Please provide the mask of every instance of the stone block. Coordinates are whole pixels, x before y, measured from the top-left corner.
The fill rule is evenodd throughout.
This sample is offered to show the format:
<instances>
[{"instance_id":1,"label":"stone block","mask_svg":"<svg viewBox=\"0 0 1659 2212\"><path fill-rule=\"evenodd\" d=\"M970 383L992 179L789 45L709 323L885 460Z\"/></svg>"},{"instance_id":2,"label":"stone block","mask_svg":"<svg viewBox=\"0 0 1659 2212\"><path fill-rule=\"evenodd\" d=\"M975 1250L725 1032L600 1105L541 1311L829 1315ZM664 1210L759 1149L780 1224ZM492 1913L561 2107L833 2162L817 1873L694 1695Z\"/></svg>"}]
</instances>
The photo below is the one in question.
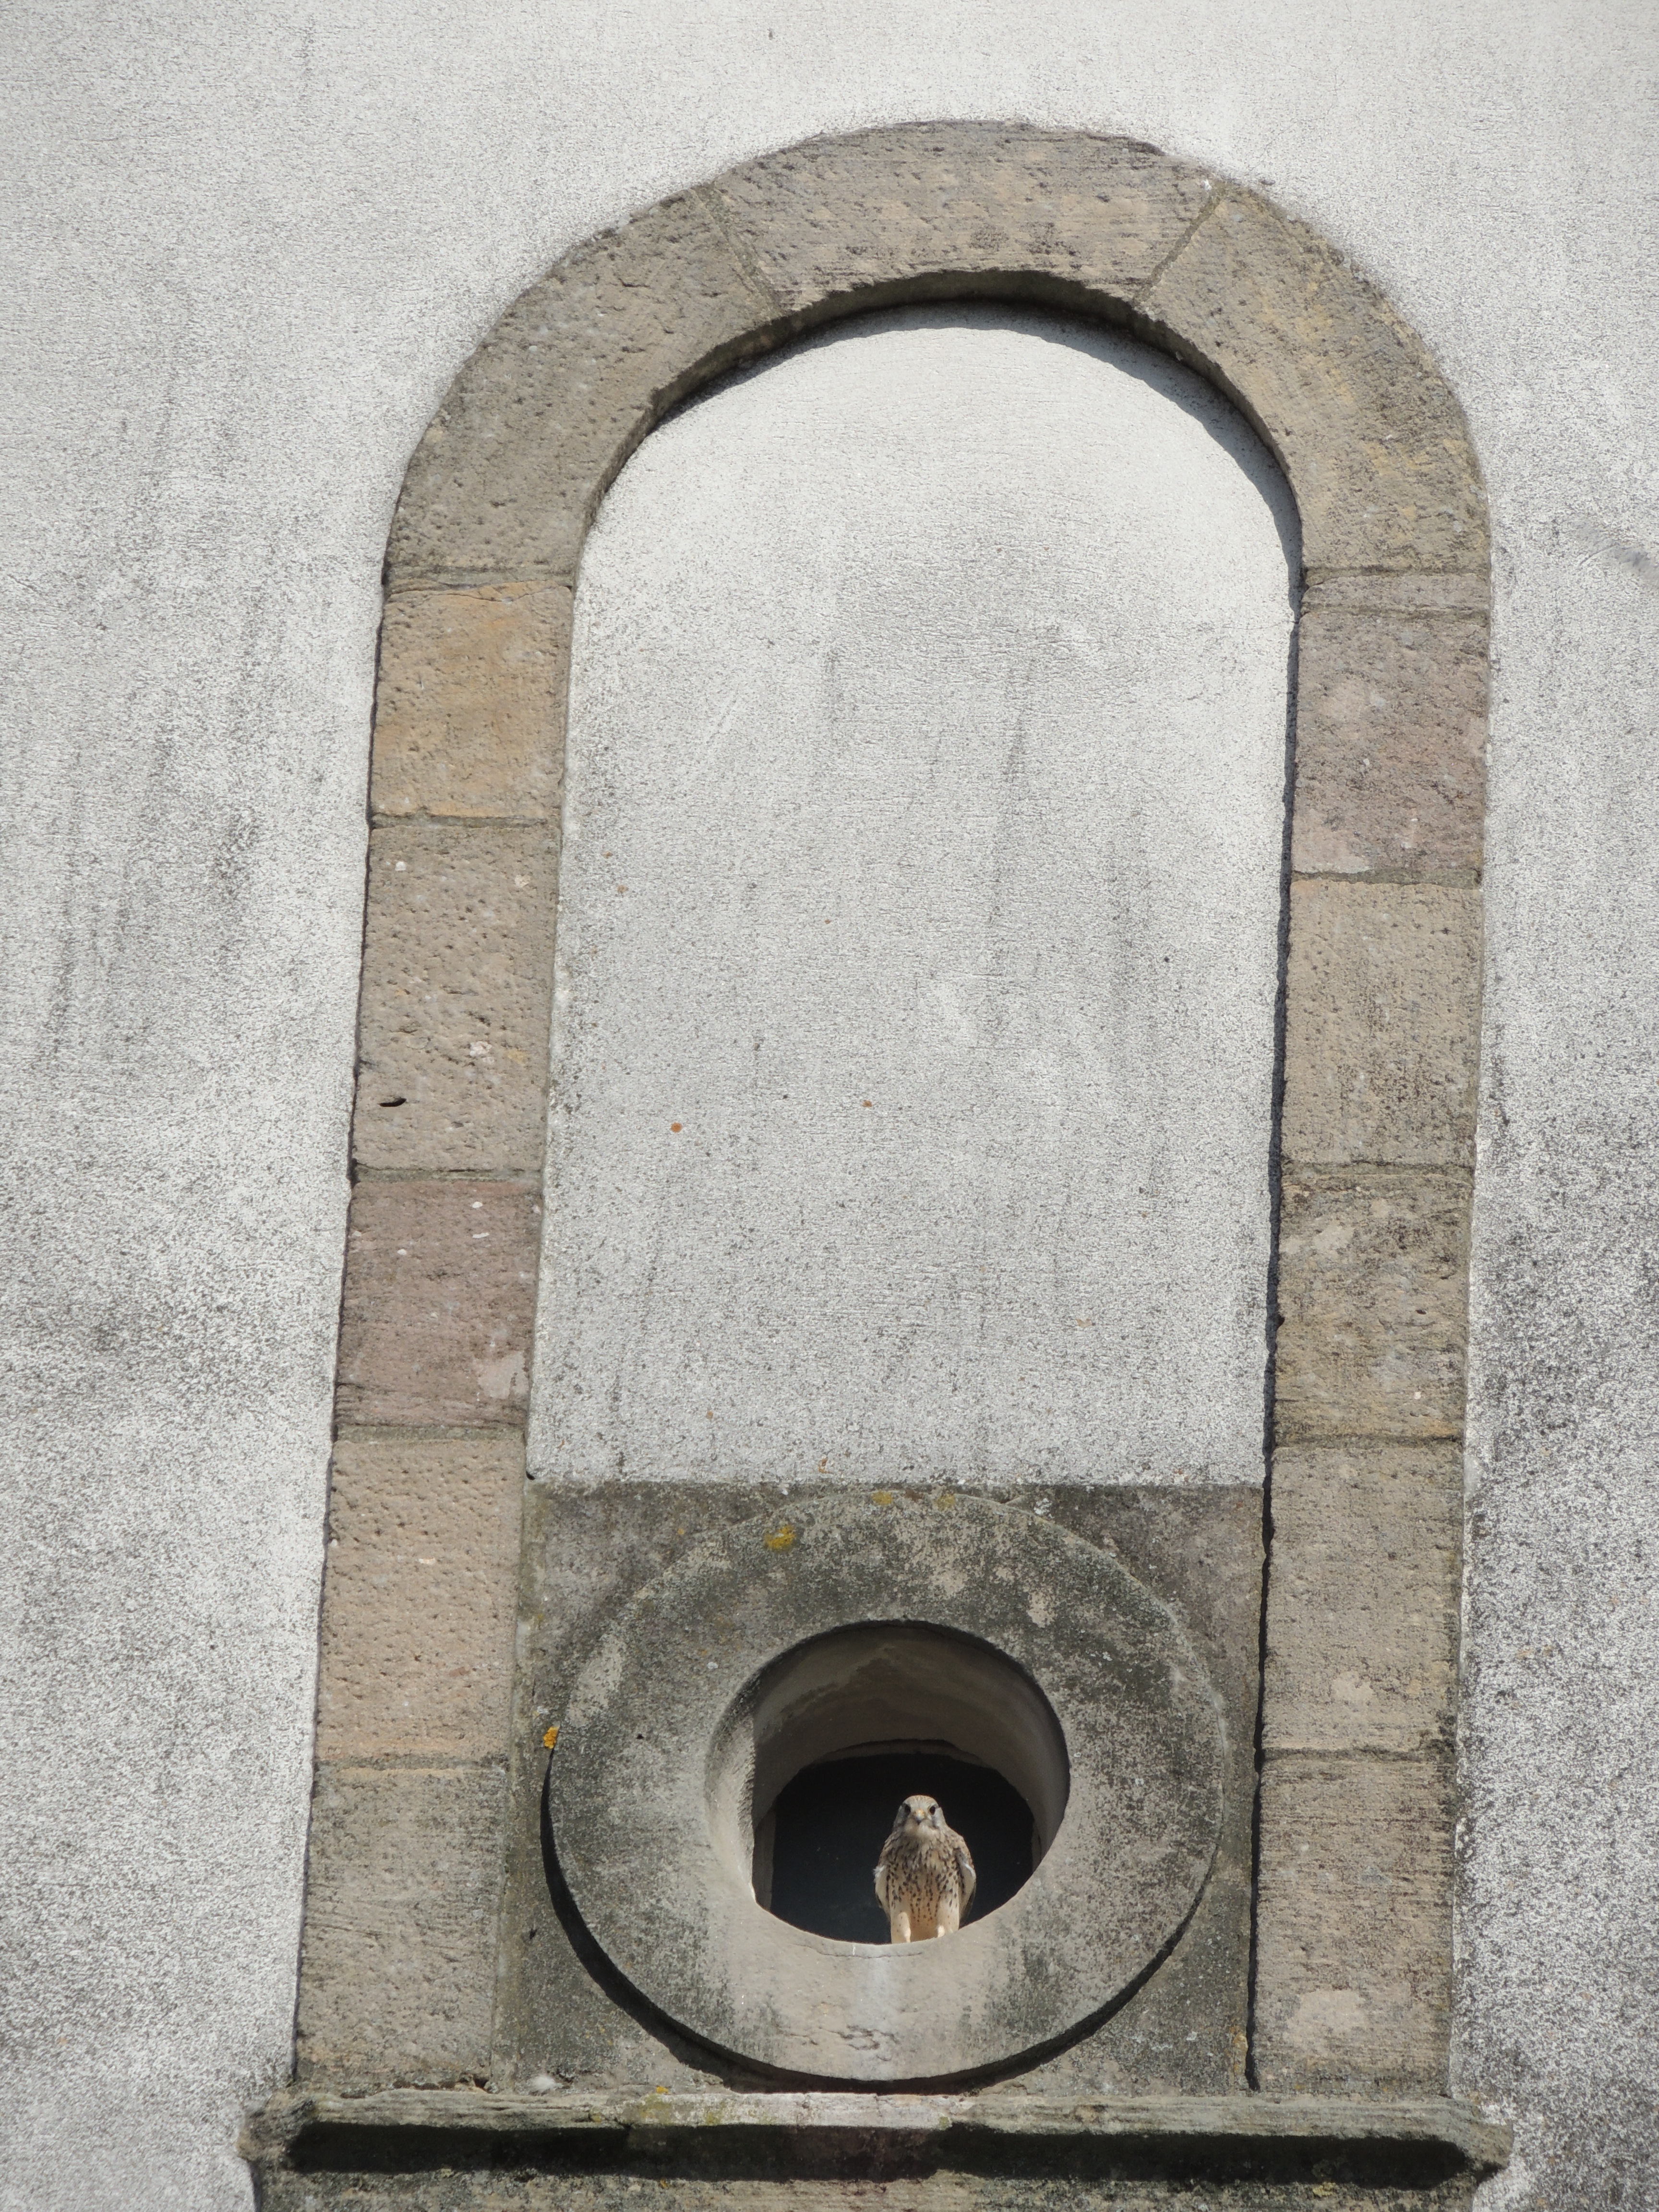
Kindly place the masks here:
<instances>
[{"instance_id":1,"label":"stone block","mask_svg":"<svg viewBox=\"0 0 1659 2212\"><path fill-rule=\"evenodd\" d=\"M301 2082L437 2084L488 2076L506 1783L499 1767L372 1769L319 1765L313 1801L297 2022L297 2069Z\"/></svg>"},{"instance_id":2,"label":"stone block","mask_svg":"<svg viewBox=\"0 0 1659 2212\"><path fill-rule=\"evenodd\" d=\"M498 1432L424 1440L343 1436L334 1449L321 1636L317 1755L320 1759L359 1759L384 1754L488 1759L506 1758L508 1740L523 1467L522 1439Z\"/></svg>"},{"instance_id":3,"label":"stone block","mask_svg":"<svg viewBox=\"0 0 1659 2212\"><path fill-rule=\"evenodd\" d=\"M353 1152L360 1165L385 1170L513 1170L539 1174L544 1148L549 1036L553 977L553 913L556 862L551 832L543 828L413 823L379 828L371 834Z\"/></svg>"},{"instance_id":4,"label":"stone block","mask_svg":"<svg viewBox=\"0 0 1659 2212\"><path fill-rule=\"evenodd\" d=\"M827 301L874 287L904 288L905 297L937 273L1020 271L1025 297L1047 277L1055 287L1128 298L1214 198L1215 186L1205 177L1131 141L960 121L927 127L884 128L787 149L720 178L704 190L769 292L791 313L810 314Z\"/></svg>"},{"instance_id":5,"label":"stone block","mask_svg":"<svg viewBox=\"0 0 1659 2212\"><path fill-rule=\"evenodd\" d=\"M1268 1752L1375 1750L1404 1753L1449 1748L1455 1705L1462 1518L1462 1452L1456 1445L1283 1448L1273 1457L1263 1740Z\"/></svg>"},{"instance_id":6,"label":"stone block","mask_svg":"<svg viewBox=\"0 0 1659 2212\"><path fill-rule=\"evenodd\" d=\"M1462 1434L1466 1359L1468 1179L1455 1173L1369 1169L1326 1173L1286 1169L1281 1189L1275 1422L1278 1443L1371 1436L1413 1441Z\"/></svg>"},{"instance_id":7,"label":"stone block","mask_svg":"<svg viewBox=\"0 0 1659 2212\"><path fill-rule=\"evenodd\" d=\"M1487 717L1487 623L1481 615L1433 616L1389 610L1304 605L1299 635L1293 866L1300 872L1352 874L1379 870L1472 874L1482 867Z\"/></svg>"},{"instance_id":8,"label":"stone block","mask_svg":"<svg viewBox=\"0 0 1659 2212\"><path fill-rule=\"evenodd\" d=\"M1473 1165L1479 1060L1482 910L1478 891L1432 885L1359 884L1319 879L1291 883L1282 1142L1285 1158L1295 1163Z\"/></svg>"},{"instance_id":9,"label":"stone block","mask_svg":"<svg viewBox=\"0 0 1659 2212\"><path fill-rule=\"evenodd\" d=\"M1255 422L1285 467L1301 510L1304 562L1310 571L1365 568L1480 569L1489 553L1485 501L1475 459L1460 411L1422 342L1329 243L1253 195L1231 185L1144 294L1141 310L1176 352L1210 370Z\"/></svg>"},{"instance_id":10,"label":"stone block","mask_svg":"<svg viewBox=\"0 0 1659 2212\"><path fill-rule=\"evenodd\" d=\"M614 474L663 411L715 368L743 356L755 328L775 318L775 303L753 285L710 207L695 193L666 200L580 246L511 306L458 376L411 459L391 533L387 562L393 584L425 575L456 582L535 578L573 580L586 528Z\"/></svg>"},{"instance_id":11,"label":"stone block","mask_svg":"<svg viewBox=\"0 0 1659 2212\"><path fill-rule=\"evenodd\" d=\"M542 1213L538 1187L528 1182L448 1178L359 1184L352 1195L343 1302L337 1416L339 1425L520 1425L526 1407Z\"/></svg>"},{"instance_id":12,"label":"stone block","mask_svg":"<svg viewBox=\"0 0 1659 2212\"><path fill-rule=\"evenodd\" d=\"M1271 1759L1262 1774L1255 2055L1261 2088L1277 2094L1433 2092L1445 2087L1449 2011L1453 1818L1450 1769L1443 1760Z\"/></svg>"},{"instance_id":13,"label":"stone block","mask_svg":"<svg viewBox=\"0 0 1659 2212\"><path fill-rule=\"evenodd\" d=\"M371 804L375 817L448 817L558 820L561 797L572 594L568 584L518 582L457 590L428 589L401 592L387 599L381 626L373 749Z\"/></svg>"}]
</instances>

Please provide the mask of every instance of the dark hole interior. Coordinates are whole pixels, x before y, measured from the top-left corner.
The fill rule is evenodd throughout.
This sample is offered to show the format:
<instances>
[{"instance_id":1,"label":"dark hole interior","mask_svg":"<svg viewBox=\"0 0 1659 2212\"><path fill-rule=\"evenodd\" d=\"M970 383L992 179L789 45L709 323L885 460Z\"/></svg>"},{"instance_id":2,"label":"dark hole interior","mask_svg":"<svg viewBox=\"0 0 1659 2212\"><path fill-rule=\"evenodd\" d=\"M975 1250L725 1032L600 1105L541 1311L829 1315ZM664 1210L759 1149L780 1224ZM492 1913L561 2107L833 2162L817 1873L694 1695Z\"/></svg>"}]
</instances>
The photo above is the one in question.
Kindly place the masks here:
<instances>
[{"instance_id":1,"label":"dark hole interior","mask_svg":"<svg viewBox=\"0 0 1659 2212\"><path fill-rule=\"evenodd\" d=\"M937 1797L949 1825L963 1836L974 1859L977 1886L967 1921L979 1920L1012 1898L1033 1872L1036 1854L1034 1816L1020 1795L994 1769L944 1753L899 1751L833 1759L805 1769L783 1787L774 1806L770 1911L792 1924L830 1938L872 1943L887 1943L890 1929L872 1888L875 1863L901 1800L919 1791Z\"/></svg>"}]
</instances>

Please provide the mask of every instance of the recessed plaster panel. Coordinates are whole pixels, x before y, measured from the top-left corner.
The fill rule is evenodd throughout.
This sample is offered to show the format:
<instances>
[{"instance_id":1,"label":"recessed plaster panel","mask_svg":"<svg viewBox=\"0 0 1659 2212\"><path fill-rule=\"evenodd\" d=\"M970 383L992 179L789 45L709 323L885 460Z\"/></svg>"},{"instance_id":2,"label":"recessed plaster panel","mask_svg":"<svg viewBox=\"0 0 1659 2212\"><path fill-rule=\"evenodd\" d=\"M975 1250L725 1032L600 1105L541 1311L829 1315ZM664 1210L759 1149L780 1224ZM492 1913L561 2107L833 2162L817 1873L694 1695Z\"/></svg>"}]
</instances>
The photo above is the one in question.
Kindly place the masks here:
<instances>
[{"instance_id":1,"label":"recessed plaster panel","mask_svg":"<svg viewBox=\"0 0 1659 2212\"><path fill-rule=\"evenodd\" d=\"M1115 333L973 307L908 311L846 326L714 390L655 431L612 487L587 545L578 591L558 947L550 1186L532 1428L532 1471L589 1476L1238 1481L1260 1476L1273 1040L1296 521L1282 479L1243 422L1195 376Z\"/></svg>"}]
</instances>

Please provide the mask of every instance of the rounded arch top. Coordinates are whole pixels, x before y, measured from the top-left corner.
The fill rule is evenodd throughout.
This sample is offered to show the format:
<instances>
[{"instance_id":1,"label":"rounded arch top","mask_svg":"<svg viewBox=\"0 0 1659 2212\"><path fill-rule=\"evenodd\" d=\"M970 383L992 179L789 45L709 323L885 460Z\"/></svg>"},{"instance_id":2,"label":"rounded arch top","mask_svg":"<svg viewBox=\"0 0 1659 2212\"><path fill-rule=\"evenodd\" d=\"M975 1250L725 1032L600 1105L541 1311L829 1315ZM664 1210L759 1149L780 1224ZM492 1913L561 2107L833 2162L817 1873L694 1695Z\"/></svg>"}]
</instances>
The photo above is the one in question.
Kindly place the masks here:
<instances>
[{"instance_id":1,"label":"rounded arch top","mask_svg":"<svg viewBox=\"0 0 1659 2212\"><path fill-rule=\"evenodd\" d=\"M580 244L515 301L460 372L411 460L391 536L392 582L573 580L587 525L620 465L667 408L712 376L838 316L901 301L969 297L1025 299L1121 323L1203 372L1238 405L1274 452L1297 498L1309 576L1367 570L1484 578L1489 553L1483 490L1462 410L1421 339L1327 240L1248 189L1125 139L983 122L908 125L811 141L742 165Z\"/></svg>"}]
</instances>

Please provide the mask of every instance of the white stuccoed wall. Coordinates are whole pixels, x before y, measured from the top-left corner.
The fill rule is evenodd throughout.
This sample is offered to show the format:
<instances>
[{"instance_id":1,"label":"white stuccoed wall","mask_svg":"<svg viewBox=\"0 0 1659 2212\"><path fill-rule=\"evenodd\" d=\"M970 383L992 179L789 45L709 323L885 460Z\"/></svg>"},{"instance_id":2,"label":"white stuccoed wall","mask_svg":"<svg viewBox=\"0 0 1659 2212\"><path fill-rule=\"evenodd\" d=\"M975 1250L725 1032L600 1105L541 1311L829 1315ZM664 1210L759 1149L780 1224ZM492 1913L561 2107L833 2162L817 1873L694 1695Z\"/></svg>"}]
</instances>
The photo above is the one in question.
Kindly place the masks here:
<instances>
[{"instance_id":1,"label":"white stuccoed wall","mask_svg":"<svg viewBox=\"0 0 1659 2212\"><path fill-rule=\"evenodd\" d=\"M610 492L584 555L573 653L545 1245L529 1449L532 1474L647 1479L1260 1481L1262 1451L1273 1038L1297 518L1281 475L1243 420L1192 374L1132 341L1061 321L975 309L915 311L844 327L714 391L647 439Z\"/></svg>"},{"instance_id":2,"label":"white stuccoed wall","mask_svg":"<svg viewBox=\"0 0 1659 2212\"><path fill-rule=\"evenodd\" d=\"M1519 2115L1519 2158L1486 2206L1601 2206L1659 2198L1653 1866L1659 1858L1656 1249L1659 790L1650 734L1659 679L1651 11L1644 0L1323 0L1279 12L1223 0L1026 0L833 6L365 6L316 12L257 0L234 10L18 7L6 26L4 893L8 1391L0 1798L6 1912L0 2204L85 2211L246 2207L234 2130L289 2063L363 851L362 805L380 562L403 465L454 369L509 299L578 236L730 161L814 132L930 115L1006 116L1128 133L1271 188L1356 256L1430 341L1465 403L1490 483L1498 552L1486 1118L1479 1213L1461 2074Z\"/></svg>"}]
</instances>

